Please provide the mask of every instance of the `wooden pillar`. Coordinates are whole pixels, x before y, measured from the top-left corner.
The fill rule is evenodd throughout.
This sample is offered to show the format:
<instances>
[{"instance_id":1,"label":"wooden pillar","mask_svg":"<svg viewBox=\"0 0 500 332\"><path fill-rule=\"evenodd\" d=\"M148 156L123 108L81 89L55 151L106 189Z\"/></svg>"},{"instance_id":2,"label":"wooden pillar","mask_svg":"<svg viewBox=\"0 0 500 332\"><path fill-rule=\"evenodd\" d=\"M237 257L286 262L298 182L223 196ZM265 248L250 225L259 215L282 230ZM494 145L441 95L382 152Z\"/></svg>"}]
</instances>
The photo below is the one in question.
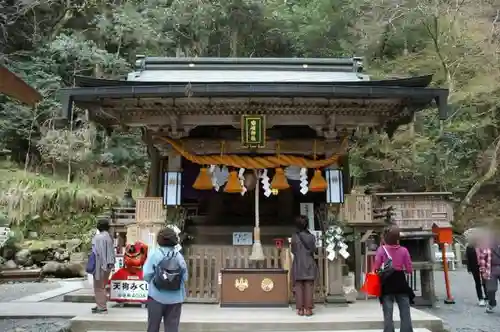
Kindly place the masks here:
<instances>
[{"instance_id":1,"label":"wooden pillar","mask_svg":"<svg viewBox=\"0 0 500 332\"><path fill-rule=\"evenodd\" d=\"M434 268L434 264L427 264L430 266L425 266L421 269L420 274L420 283L423 305L428 305L432 306L436 301L435 292ZM434 251L433 247L435 242L431 236L425 248L424 257L428 262L434 262Z\"/></svg>"},{"instance_id":2,"label":"wooden pillar","mask_svg":"<svg viewBox=\"0 0 500 332\"><path fill-rule=\"evenodd\" d=\"M160 154L158 150L154 145L152 140L151 135L146 129L143 129L142 136L147 148L147 153L151 162L151 166L149 171L147 187L145 193L145 197L156 197L161 196L161 190L160 185L161 181L161 167L160 169L161 159Z\"/></svg>"},{"instance_id":3,"label":"wooden pillar","mask_svg":"<svg viewBox=\"0 0 500 332\"><path fill-rule=\"evenodd\" d=\"M327 297L326 301L330 304L334 304L342 306L347 306L347 301L344 294L343 287L343 269L344 259L341 257L337 257L332 261L328 260L325 256L325 260L326 274L325 278L327 293ZM337 205L333 205L328 207L327 213L328 215L328 220L331 220L332 218L336 218L339 210Z\"/></svg>"},{"instance_id":4,"label":"wooden pillar","mask_svg":"<svg viewBox=\"0 0 500 332\"><path fill-rule=\"evenodd\" d=\"M354 251L355 273L355 287L358 291L361 287L361 283L360 279L362 272L363 259L362 258L362 245L360 241L361 237L361 233L359 229L355 227L354 228Z\"/></svg>"}]
</instances>

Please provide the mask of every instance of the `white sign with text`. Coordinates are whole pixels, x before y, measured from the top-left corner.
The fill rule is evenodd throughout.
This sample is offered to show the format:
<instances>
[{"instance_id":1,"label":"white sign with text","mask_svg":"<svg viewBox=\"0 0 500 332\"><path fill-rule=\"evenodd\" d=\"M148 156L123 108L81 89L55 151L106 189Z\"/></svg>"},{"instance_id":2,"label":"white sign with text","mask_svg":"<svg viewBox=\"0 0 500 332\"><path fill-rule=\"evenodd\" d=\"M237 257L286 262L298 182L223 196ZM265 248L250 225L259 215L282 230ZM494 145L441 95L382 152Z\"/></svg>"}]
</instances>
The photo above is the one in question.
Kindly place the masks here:
<instances>
[{"instance_id":1,"label":"white sign with text","mask_svg":"<svg viewBox=\"0 0 500 332\"><path fill-rule=\"evenodd\" d=\"M148 298L148 283L143 280L111 280L110 285L110 295L109 297L111 301L129 301L133 302L146 301Z\"/></svg>"}]
</instances>

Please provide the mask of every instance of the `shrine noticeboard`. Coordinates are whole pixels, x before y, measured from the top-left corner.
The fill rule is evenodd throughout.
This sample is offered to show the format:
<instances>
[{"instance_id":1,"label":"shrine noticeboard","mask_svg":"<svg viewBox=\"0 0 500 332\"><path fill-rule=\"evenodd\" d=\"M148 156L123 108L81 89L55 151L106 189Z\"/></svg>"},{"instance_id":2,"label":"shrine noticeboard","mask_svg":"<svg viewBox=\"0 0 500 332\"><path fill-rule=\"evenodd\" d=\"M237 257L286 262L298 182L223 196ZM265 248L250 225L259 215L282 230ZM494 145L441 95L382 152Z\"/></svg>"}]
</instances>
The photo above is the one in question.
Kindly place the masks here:
<instances>
[{"instance_id":1,"label":"shrine noticeboard","mask_svg":"<svg viewBox=\"0 0 500 332\"><path fill-rule=\"evenodd\" d=\"M243 115L242 120L241 133L242 145L249 148L264 148L266 143L266 130L265 117L262 115Z\"/></svg>"}]
</instances>

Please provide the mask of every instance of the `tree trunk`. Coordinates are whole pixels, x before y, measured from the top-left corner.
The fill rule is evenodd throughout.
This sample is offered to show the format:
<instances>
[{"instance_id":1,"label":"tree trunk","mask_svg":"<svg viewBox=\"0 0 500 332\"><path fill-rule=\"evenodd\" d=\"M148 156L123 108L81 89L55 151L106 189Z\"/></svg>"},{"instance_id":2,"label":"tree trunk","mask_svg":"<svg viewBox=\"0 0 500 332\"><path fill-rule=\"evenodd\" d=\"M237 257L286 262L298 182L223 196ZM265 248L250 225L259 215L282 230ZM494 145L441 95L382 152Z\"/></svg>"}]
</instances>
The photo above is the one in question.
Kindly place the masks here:
<instances>
[{"instance_id":1,"label":"tree trunk","mask_svg":"<svg viewBox=\"0 0 500 332\"><path fill-rule=\"evenodd\" d=\"M457 210L457 217L462 217L466 209L470 203L472 199L479 191L485 182L489 181L496 174L498 166L498 162L497 161L498 157L498 153L500 149L500 137L497 137L492 153L490 162L489 167L486 173L476 181L473 185L469 190L464 198L460 203Z\"/></svg>"},{"instance_id":2,"label":"tree trunk","mask_svg":"<svg viewBox=\"0 0 500 332\"><path fill-rule=\"evenodd\" d=\"M233 57L237 57L238 55L238 30L239 29L235 28L231 31L230 48L230 56Z\"/></svg>"}]
</instances>

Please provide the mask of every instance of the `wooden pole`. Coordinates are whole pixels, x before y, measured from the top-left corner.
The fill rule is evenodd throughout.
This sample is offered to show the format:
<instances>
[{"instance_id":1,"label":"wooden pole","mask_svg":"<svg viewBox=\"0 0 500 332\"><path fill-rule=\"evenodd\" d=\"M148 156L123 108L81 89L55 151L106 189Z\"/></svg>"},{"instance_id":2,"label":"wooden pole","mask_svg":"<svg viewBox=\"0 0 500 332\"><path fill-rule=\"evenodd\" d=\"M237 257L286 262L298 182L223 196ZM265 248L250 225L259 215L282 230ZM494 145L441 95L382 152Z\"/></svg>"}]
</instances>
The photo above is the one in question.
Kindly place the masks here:
<instances>
[{"instance_id":1,"label":"wooden pole","mask_svg":"<svg viewBox=\"0 0 500 332\"><path fill-rule=\"evenodd\" d=\"M449 276L448 264L446 256L446 247L444 243L442 243L441 245L442 259L443 263L444 279L445 277L446 294L447 298L444 301L444 303L449 304L454 304L455 302L451 294L451 289L450 285Z\"/></svg>"}]
</instances>

